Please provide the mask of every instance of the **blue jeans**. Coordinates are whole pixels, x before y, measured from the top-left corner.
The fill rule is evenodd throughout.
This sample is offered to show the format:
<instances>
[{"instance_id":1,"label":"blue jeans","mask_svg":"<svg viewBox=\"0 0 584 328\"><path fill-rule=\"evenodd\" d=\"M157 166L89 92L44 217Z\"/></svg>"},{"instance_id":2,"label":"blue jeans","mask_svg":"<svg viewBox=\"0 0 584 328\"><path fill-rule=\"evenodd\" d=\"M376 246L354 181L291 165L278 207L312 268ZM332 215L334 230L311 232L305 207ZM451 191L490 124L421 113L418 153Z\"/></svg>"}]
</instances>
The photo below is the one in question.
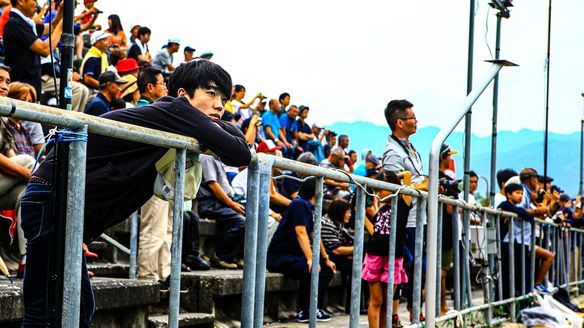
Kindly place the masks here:
<instances>
[{"instance_id":1,"label":"blue jeans","mask_svg":"<svg viewBox=\"0 0 584 328\"><path fill-rule=\"evenodd\" d=\"M52 243L54 233L55 215L54 207L55 199L52 187L44 184L30 183L26 189L21 202L21 223L27 243L27 255L23 286L24 313L22 327L45 327L52 326L54 308L52 290L52 282L49 276ZM84 255L83 257L82 268L80 327L88 327L95 310L94 300Z\"/></svg>"}]
</instances>

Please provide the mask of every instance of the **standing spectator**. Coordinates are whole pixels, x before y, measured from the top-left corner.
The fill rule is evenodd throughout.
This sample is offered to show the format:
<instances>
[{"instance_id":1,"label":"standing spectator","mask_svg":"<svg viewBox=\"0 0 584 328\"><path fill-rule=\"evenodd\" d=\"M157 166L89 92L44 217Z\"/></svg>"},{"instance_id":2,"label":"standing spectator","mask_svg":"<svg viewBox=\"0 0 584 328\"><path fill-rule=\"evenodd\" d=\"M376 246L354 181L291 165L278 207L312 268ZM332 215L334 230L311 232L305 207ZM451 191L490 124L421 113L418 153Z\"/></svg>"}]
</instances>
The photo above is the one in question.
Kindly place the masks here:
<instances>
[{"instance_id":1,"label":"standing spectator","mask_svg":"<svg viewBox=\"0 0 584 328\"><path fill-rule=\"evenodd\" d=\"M392 100L388 104L384 112L386 120L392 132L385 147L382 162L385 171L399 172L408 171L411 173L411 181L414 187L421 190L427 190L427 180L424 175L421 156L414 147L409 140L410 136L416 133L417 129L417 120L413 108L413 104L406 100ZM426 223L425 210L421 210L422 220L423 226L417 226L417 219L418 207L425 208L425 202L418 198L412 197L412 206L409 212L408 221L406 227L406 246L410 253L411 259L415 258L415 242L416 228L423 229ZM411 311L413 303L413 285L411 281L407 284L406 295L408 302L407 307ZM408 274L413 277L413 260L410 264Z\"/></svg>"},{"instance_id":2,"label":"standing spectator","mask_svg":"<svg viewBox=\"0 0 584 328\"><path fill-rule=\"evenodd\" d=\"M377 156L373 155L369 155L365 160L365 163L357 167L353 172L353 174L362 176L366 176L367 170L373 169L377 169L381 168L381 163Z\"/></svg>"},{"instance_id":3,"label":"standing spectator","mask_svg":"<svg viewBox=\"0 0 584 328\"><path fill-rule=\"evenodd\" d=\"M506 200L507 200L506 196L505 195L505 185L506 183L510 178L518 175L518 173L514 170L510 168L506 168L508 169L499 170L496 175L497 181L498 184L500 188L500 192L495 195L493 207L498 208L500 204Z\"/></svg>"},{"instance_id":4,"label":"standing spectator","mask_svg":"<svg viewBox=\"0 0 584 328\"><path fill-rule=\"evenodd\" d=\"M14 152L18 155L28 155L36 158L36 156L44 144L44 139L42 127L40 123L22 121L14 117L4 118L8 128L14 139ZM10 89L7 96L12 99L16 99L32 103L36 103L37 99L36 91L32 85L18 82L14 82L10 84Z\"/></svg>"},{"instance_id":5,"label":"standing spectator","mask_svg":"<svg viewBox=\"0 0 584 328\"><path fill-rule=\"evenodd\" d=\"M161 97L166 96L168 91L161 72L157 69L149 67L142 70L139 75L137 82L139 91L141 96L136 105L136 107L151 104Z\"/></svg>"},{"instance_id":6,"label":"standing spectator","mask_svg":"<svg viewBox=\"0 0 584 328\"><path fill-rule=\"evenodd\" d=\"M106 71L109 66L108 59L106 52L109 46L109 38L111 34L99 31L93 33L91 36L91 42L92 46L83 59L80 70L82 72L83 82L85 85L94 90L99 89L100 84L99 81L99 76Z\"/></svg>"},{"instance_id":7,"label":"standing spectator","mask_svg":"<svg viewBox=\"0 0 584 328\"><path fill-rule=\"evenodd\" d=\"M128 50L128 41L123 29L119 15L113 14L108 17L108 22L109 28L104 32L112 34L109 39L110 47L115 48L124 52Z\"/></svg>"},{"instance_id":8,"label":"standing spectator","mask_svg":"<svg viewBox=\"0 0 584 328\"><path fill-rule=\"evenodd\" d=\"M284 92L279 96L279 100L280 108L279 106L280 111L278 114L278 116L282 115L285 111L287 107L290 103L290 95L288 92Z\"/></svg>"},{"instance_id":9,"label":"standing spectator","mask_svg":"<svg viewBox=\"0 0 584 328\"><path fill-rule=\"evenodd\" d=\"M270 243L267 256L267 269L271 272L279 272L288 277L299 280L300 284L299 291L299 310L296 317L297 322L309 322L310 286L310 274L312 270L319 270L317 313L316 316L318 321L331 321L331 316L323 310L325 306L326 293L330 282L336 269L335 263L331 261L322 242L320 244L320 259L319 263L312 264L312 257L311 238L313 234L313 226L316 179L310 179L301 183L298 198L294 199L286 210Z\"/></svg>"},{"instance_id":10,"label":"standing spectator","mask_svg":"<svg viewBox=\"0 0 584 328\"><path fill-rule=\"evenodd\" d=\"M149 51L148 44L150 40L151 34L151 30L147 27L143 26L138 29L137 36L134 43L133 43L128 51L127 57L136 60L141 66L144 63L152 63L152 58Z\"/></svg>"},{"instance_id":11,"label":"standing spectator","mask_svg":"<svg viewBox=\"0 0 584 328\"><path fill-rule=\"evenodd\" d=\"M240 203L233 200L234 193L221 162L216 157L208 155L200 154L200 160L202 167L202 179L200 188L197 195L198 205L198 212L201 217L211 219L217 221L221 231L215 254L211 258L211 262L219 268L228 269L235 269L244 267L243 258L245 227L245 207Z\"/></svg>"},{"instance_id":12,"label":"standing spectator","mask_svg":"<svg viewBox=\"0 0 584 328\"><path fill-rule=\"evenodd\" d=\"M63 12L61 6L52 24L52 33L47 40L43 41L39 38L49 34L49 24L37 24L33 21L37 8L36 1L30 0L10 0L13 6L11 10L9 19L4 28L5 63L13 69L10 74L12 80L30 84L34 86L37 94L41 94L41 67L40 56L46 57L56 48L60 40L62 32L62 18Z\"/></svg>"},{"instance_id":13,"label":"standing spectator","mask_svg":"<svg viewBox=\"0 0 584 328\"><path fill-rule=\"evenodd\" d=\"M173 65L173 54L179 50L180 46L180 39L169 39L167 45L160 50L155 56L152 62L152 67L156 68L162 71L163 75L168 75L176 69Z\"/></svg>"},{"instance_id":14,"label":"standing spectator","mask_svg":"<svg viewBox=\"0 0 584 328\"><path fill-rule=\"evenodd\" d=\"M192 60L194 57L194 52L197 50L189 46L186 46L183 51L184 57L184 62L188 62Z\"/></svg>"},{"instance_id":15,"label":"standing spectator","mask_svg":"<svg viewBox=\"0 0 584 328\"><path fill-rule=\"evenodd\" d=\"M333 131L329 131L326 135L326 143L324 147L324 154L327 158L330 154L331 150L335 147L337 140L337 133L336 133Z\"/></svg>"},{"instance_id":16,"label":"standing spectator","mask_svg":"<svg viewBox=\"0 0 584 328\"><path fill-rule=\"evenodd\" d=\"M112 110L112 103L117 97L121 90L121 85L127 83L128 81L123 79L115 73L108 70L99 76L99 92L95 98L87 106L84 112L91 115L100 116Z\"/></svg>"}]
</instances>

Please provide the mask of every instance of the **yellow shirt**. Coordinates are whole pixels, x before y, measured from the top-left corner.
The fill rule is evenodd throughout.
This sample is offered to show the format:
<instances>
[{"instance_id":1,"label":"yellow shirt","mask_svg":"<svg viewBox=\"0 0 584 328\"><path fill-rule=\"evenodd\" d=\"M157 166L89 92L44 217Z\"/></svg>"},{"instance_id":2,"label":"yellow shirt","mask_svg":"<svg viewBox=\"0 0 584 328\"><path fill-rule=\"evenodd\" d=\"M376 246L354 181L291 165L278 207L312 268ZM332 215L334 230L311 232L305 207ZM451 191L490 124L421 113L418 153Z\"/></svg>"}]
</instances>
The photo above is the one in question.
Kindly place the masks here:
<instances>
[{"instance_id":1,"label":"yellow shirt","mask_svg":"<svg viewBox=\"0 0 584 328\"><path fill-rule=\"evenodd\" d=\"M226 102L224 106L224 109L228 111L232 114L234 114L234 110L231 100L230 100Z\"/></svg>"}]
</instances>

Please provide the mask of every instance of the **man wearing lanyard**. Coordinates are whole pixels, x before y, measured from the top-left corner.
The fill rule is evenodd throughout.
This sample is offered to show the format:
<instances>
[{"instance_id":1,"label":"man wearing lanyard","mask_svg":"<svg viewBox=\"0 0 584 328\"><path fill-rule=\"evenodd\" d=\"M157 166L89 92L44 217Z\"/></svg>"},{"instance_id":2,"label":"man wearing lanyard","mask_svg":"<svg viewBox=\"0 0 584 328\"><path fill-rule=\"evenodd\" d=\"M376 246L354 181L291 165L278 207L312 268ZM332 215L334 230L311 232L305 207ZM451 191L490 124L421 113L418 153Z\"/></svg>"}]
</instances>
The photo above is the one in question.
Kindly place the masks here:
<instances>
[{"instance_id":1,"label":"man wearing lanyard","mask_svg":"<svg viewBox=\"0 0 584 328\"><path fill-rule=\"evenodd\" d=\"M111 109L111 102L117 98L117 96L121 90L121 85L127 83L128 81L122 78L116 73L108 71L101 74L98 79L100 92L97 95L87 106L84 112L91 115L99 116L110 111Z\"/></svg>"},{"instance_id":2,"label":"man wearing lanyard","mask_svg":"<svg viewBox=\"0 0 584 328\"><path fill-rule=\"evenodd\" d=\"M414 187L421 190L427 190L427 179L422 173L423 169L420 155L409 141L409 137L417 132L417 120L413 110L413 104L406 100L392 100L388 104L385 110L385 116L392 133L388 138L388 142L385 147L383 155L383 166L386 171L398 172L407 171L411 172L411 181ZM412 197L411 207L408 218L406 229L406 246L411 262L409 276L413 277L413 260L415 257L415 242L418 208L420 206L424 208L421 212L423 225L426 225L426 217L425 204L424 200ZM408 308L411 311L413 303L413 279L409 279L407 286L406 296L408 301ZM425 229L422 226L418 228Z\"/></svg>"}]
</instances>

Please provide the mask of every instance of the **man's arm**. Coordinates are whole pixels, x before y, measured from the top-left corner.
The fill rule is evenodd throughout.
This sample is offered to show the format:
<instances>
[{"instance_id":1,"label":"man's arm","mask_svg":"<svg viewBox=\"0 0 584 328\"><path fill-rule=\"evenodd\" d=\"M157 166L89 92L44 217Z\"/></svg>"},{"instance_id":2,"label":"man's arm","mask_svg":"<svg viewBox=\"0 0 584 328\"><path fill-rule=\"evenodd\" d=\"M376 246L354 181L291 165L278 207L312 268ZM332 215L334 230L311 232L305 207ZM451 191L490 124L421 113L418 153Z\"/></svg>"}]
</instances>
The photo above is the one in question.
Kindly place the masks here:
<instances>
[{"instance_id":1,"label":"man's arm","mask_svg":"<svg viewBox=\"0 0 584 328\"><path fill-rule=\"evenodd\" d=\"M216 198L220 201L226 206L232 209L236 212L242 215L245 215L245 209L243 205L239 203L235 202L226 194L218 183L214 181L211 181L206 184L212 191Z\"/></svg>"},{"instance_id":2,"label":"man's arm","mask_svg":"<svg viewBox=\"0 0 584 328\"><path fill-rule=\"evenodd\" d=\"M88 74L84 74L83 76L83 80L84 84L95 89L98 89L99 87L99 81L93 77L93 75Z\"/></svg>"},{"instance_id":3,"label":"man's arm","mask_svg":"<svg viewBox=\"0 0 584 328\"><path fill-rule=\"evenodd\" d=\"M57 24L49 38L44 41L38 38L31 44L29 48L34 52L44 57L49 56L51 52L56 48L60 40L62 32L62 20L57 23ZM43 30L48 31L48 26ZM51 42L52 44L48 43Z\"/></svg>"},{"instance_id":4,"label":"man's arm","mask_svg":"<svg viewBox=\"0 0 584 328\"><path fill-rule=\"evenodd\" d=\"M20 177L26 180L30 180L30 174L29 170L22 166L12 161L2 154L0 154L0 170L1 172L11 176Z\"/></svg>"},{"instance_id":5,"label":"man's arm","mask_svg":"<svg viewBox=\"0 0 584 328\"><path fill-rule=\"evenodd\" d=\"M270 203L271 203L278 206L289 206L291 202L291 200L287 198L278 192L275 188L273 179L271 179L270 184Z\"/></svg>"},{"instance_id":6,"label":"man's arm","mask_svg":"<svg viewBox=\"0 0 584 328\"><path fill-rule=\"evenodd\" d=\"M295 233L300 247L306 259L308 266L308 271L311 272L312 266L312 251L310 246L310 242L306 229L306 227L302 225L297 225L299 226L295 226Z\"/></svg>"}]
</instances>

